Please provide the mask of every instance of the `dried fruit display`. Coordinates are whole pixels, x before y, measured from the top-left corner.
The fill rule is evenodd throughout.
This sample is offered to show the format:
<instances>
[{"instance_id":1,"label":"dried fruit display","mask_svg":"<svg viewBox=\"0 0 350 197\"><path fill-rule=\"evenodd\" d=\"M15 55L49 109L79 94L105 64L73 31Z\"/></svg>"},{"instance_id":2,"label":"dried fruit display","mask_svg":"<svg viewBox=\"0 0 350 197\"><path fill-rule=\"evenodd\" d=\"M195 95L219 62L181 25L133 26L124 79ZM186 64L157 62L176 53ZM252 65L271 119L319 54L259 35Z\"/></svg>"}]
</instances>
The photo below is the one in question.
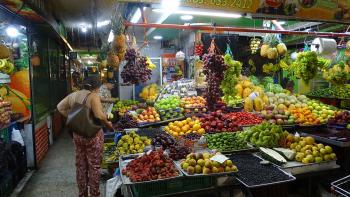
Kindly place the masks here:
<instances>
[{"instance_id":1,"label":"dried fruit display","mask_svg":"<svg viewBox=\"0 0 350 197\"><path fill-rule=\"evenodd\" d=\"M151 181L152 180L164 179L179 176L179 172L176 168L172 160L162 153L164 152L160 150L161 151L153 151L149 154L144 154L144 155L129 162L126 166L126 168L122 169L122 174L128 177L133 182Z\"/></svg>"},{"instance_id":2,"label":"dried fruit display","mask_svg":"<svg viewBox=\"0 0 350 197\"><path fill-rule=\"evenodd\" d=\"M152 72L148 67L147 58L142 56L139 56L135 50L136 49L128 49L126 52L125 59L127 62L124 67L122 73L121 71L121 76L123 80L124 83L133 84L145 83L147 81L151 79Z\"/></svg>"}]
</instances>

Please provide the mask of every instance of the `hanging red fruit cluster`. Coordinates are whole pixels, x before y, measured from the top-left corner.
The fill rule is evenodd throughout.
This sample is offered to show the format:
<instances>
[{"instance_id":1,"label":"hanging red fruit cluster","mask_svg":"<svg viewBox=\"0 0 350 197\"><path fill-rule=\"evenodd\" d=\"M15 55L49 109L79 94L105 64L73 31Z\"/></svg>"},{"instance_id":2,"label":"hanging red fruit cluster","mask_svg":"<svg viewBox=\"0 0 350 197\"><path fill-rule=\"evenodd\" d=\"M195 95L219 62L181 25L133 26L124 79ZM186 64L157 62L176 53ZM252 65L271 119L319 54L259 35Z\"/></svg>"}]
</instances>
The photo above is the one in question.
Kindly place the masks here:
<instances>
[{"instance_id":1,"label":"hanging red fruit cluster","mask_svg":"<svg viewBox=\"0 0 350 197\"><path fill-rule=\"evenodd\" d=\"M199 42L195 44L195 50L194 51L195 55L199 56L203 56L202 55L204 51L204 45L200 42Z\"/></svg>"}]
</instances>

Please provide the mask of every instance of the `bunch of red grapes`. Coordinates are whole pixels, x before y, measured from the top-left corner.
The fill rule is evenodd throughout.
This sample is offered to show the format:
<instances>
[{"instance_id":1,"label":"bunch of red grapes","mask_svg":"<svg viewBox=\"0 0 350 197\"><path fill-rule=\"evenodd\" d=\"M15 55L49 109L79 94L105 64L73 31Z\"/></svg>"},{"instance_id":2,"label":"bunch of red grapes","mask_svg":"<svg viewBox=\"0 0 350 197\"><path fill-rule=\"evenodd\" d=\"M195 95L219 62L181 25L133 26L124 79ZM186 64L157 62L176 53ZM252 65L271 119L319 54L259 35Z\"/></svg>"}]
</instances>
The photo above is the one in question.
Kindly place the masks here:
<instances>
[{"instance_id":1,"label":"bunch of red grapes","mask_svg":"<svg viewBox=\"0 0 350 197\"><path fill-rule=\"evenodd\" d=\"M143 83L151 79L152 72L148 67L147 58L142 56L139 56L135 50L136 49L128 49L125 55L125 59L127 62L124 67L122 73L121 71L121 76L123 80L124 83L131 84L136 84Z\"/></svg>"},{"instance_id":2,"label":"bunch of red grapes","mask_svg":"<svg viewBox=\"0 0 350 197\"><path fill-rule=\"evenodd\" d=\"M220 99L221 94L220 85L224 77L224 72L227 68L226 64L224 63L224 59L221 55L213 54L208 54L204 55L204 62L205 60L204 68L203 72L206 76L207 87L205 92L205 96L207 103L208 108L210 111L214 111L216 102Z\"/></svg>"}]
</instances>

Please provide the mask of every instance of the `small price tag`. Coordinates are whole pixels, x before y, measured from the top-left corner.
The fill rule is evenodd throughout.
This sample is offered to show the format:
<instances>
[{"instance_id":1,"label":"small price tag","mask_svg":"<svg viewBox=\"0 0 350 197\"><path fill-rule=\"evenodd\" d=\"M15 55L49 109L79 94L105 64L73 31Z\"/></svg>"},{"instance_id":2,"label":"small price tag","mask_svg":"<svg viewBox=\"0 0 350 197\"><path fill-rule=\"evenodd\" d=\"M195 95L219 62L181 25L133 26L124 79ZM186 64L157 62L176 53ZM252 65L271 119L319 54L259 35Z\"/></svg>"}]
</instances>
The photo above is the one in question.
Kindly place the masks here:
<instances>
[{"instance_id":1,"label":"small price tag","mask_svg":"<svg viewBox=\"0 0 350 197\"><path fill-rule=\"evenodd\" d=\"M187 94L189 96L197 96L197 91L188 91Z\"/></svg>"},{"instance_id":2,"label":"small price tag","mask_svg":"<svg viewBox=\"0 0 350 197\"><path fill-rule=\"evenodd\" d=\"M258 94L260 93L254 92L250 94L249 97L252 101L253 100L260 95Z\"/></svg>"},{"instance_id":3,"label":"small price tag","mask_svg":"<svg viewBox=\"0 0 350 197\"><path fill-rule=\"evenodd\" d=\"M230 158L228 158L224 155L216 155L211 158L210 159L210 160L220 162L218 163L223 163L227 160Z\"/></svg>"}]
</instances>

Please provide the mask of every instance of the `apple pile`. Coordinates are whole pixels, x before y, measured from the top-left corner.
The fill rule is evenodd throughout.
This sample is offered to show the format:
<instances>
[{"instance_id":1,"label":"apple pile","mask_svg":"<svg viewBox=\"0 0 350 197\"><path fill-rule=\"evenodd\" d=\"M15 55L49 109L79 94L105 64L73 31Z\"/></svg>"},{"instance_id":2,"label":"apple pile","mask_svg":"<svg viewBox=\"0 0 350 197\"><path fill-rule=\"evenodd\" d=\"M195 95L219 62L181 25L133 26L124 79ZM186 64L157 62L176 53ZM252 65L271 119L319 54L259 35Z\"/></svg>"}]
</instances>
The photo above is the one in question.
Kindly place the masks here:
<instances>
[{"instance_id":1,"label":"apple pile","mask_svg":"<svg viewBox=\"0 0 350 197\"><path fill-rule=\"evenodd\" d=\"M172 160L165 155L164 155L162 150L157 151L153 151L149 154L144 154L144 155L129 162L123 170L122 168L122 174L128 177L133 182L138 182L154 180L163 179L179 176L179 172L176 168Z\"/></svg>"},{"instance_id":2,"label":"apple pile","mask_svg":"<svg viewBox=\"0 0 350 197\"><path fill-rule=\"evenodd\" d=\"M147 107L146 109L142 110L142 112L138 115L136 119L138 123L151 123L160 121L160 117L155 108L153 107Z\"/></svg>"},{"instance_id":3,"label":"apple pile","mask_svg":"<svg viewBox=\"0 0 350 197\"><path fill-rule=\"evenodd\" d=\"M263 118L269 122L273 124L282 125L291 125L295 123L295 120L290 111L280 110L282 109L277 109L267 108L266 110L262 110L260 113Z\"/></svg>"},{"instance_id":4,"label":"apple pile","mask_svg":"<svg viewBox=\"0 0 350 197\"><path fill-rule=\"evenodd\" d=\"M217 111L207 114L200 118L202 129L203 127L205 131L209 133L224 132L234 132L239 130L239 126L231 119L228 119L226 115L220 110L217 110Z\"/></svg>"},{"instance_id":5,"label":"apple pile","mask_svg":"<svg viewBox=\"0 0 350 197\"><path fill-rule=\"evenodd\" d=\"M216 155L206 152L204 153L192 153L187 155L185 160L181 162L181 168L189 174L191 175L196 174L208 174L215 173L232 172L236 172L238 171L237 167L233 164L231 160L227 160L222 163L220 163L216 161L212 161L211 158ZM220 153L215 153L218 154Z\"/></svg>"}]
</instances>

